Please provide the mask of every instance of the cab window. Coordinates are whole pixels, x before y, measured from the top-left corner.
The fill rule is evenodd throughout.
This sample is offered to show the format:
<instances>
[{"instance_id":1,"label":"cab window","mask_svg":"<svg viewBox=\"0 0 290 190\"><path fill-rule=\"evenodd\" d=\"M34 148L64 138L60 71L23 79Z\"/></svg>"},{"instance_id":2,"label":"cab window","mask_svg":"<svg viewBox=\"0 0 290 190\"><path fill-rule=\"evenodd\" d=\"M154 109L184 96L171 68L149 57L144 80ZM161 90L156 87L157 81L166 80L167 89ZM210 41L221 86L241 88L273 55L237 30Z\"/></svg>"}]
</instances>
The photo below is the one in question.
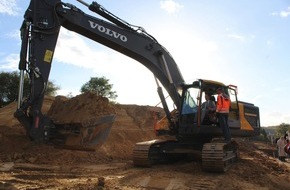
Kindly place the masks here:
<instances>
[{"instance_id":1,"label":"cab window","mask_svg":"<svg viewBox=\"0 0 290 190\"><path fill-rule=\"evenodd\" d=\"M191 88L187 90L184 97L182 108L182 114L186 114L195 113L197 112L197 105L194 99L195 98L192 98L191 94L195 94L197 95L198 90L193 88Z\"/></svg>"}]
</instances>

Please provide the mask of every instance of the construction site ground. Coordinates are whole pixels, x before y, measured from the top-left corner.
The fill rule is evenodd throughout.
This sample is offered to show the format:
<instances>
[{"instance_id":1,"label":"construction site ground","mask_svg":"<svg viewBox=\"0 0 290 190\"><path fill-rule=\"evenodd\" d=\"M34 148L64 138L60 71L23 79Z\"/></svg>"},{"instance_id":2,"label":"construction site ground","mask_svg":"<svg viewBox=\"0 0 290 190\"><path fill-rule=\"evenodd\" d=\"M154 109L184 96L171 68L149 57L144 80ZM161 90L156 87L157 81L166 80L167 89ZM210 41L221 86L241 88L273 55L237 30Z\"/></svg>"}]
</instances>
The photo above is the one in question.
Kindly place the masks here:
<instances>
[{"instance_id":1,"label":"construction site ground","mask_svg":"<svg viewBox=\"0 0 290 190\"><path fill-rule=\"evenodd\" d=\"M91 94L85 94L72 99L66 104L67 99L63 97L46 97L43 106L43 113L47 113L55 120L69 122L79 120L98 113L105 114L114 112L117 117L106 142L97 151L83 151L59 149L49 145L37 144L26 137L24 129L13 116L16 109L16 102L0 109L0 189L31 189L58 189L95 190L99 189L112 190L199 190L207 189L240 190L283 190L290 189L290 160L286 158L286 162L279 162L275 155L275 146L267 142L261 142L243 138L237 139L240 149L240 159L224 173L209 173L202 170L200 160L183 160L169 164L155 165L150 168L142 168L134 167L132 160L132 152L135 143L149 140L156 139L153 127L156 118L153 113L162 112L162 108L134 105L110 105L107 100ZM64 111L65 106L69 111Z\"/></svg>"}]
</instances>

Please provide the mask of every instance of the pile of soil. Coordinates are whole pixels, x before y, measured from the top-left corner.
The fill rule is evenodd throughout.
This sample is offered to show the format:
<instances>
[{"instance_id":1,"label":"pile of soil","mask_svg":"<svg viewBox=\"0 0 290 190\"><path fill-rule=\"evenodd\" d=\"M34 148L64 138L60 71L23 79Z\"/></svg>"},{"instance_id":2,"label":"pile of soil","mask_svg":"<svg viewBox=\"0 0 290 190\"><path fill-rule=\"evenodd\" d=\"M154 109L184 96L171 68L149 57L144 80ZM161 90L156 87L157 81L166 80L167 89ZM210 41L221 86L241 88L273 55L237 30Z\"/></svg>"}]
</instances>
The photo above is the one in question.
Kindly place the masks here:
<instances>
[{"instance_id":1,"label":"pile of soil","mask_svg":"<svg viewBox=\"0 0 290 190\"><path fill-rule=\"evenodd\" d=\"M83 159L88 159L93 162L107 161L115 159L121 159L125 160L130 159L134 145L138 142L151 140L156 138L153 127L156 120L154 116L155 112L163 113L163 109L158 107L146 106L111 104L107 98L95 95L94 93L85 93L72 98L67 98L63 96L51 97L45 97L43 105L42 112L47 115L57 124L82 122L92 118L96 118L107 115L115 114L116 118L114 122L107 140L99 149L94 152L72 151L70 150L56 149L53 146L37 144L27 139L24 129L13 116L16 109L16 102L0 109L0 151L6 153L0 155L0 160L5 161L15 161L20 162L27 161L35 163L42 163L57 162L60 160L65 160L71 164L77 163Z\"/></svg>"},{"instance_id":2,"label":"pile of soil","mask_svg":"<svg viewBox=\"0 0 290 190\"><path fill-rule=\"evenodd\" d=\"M58 124L67 123L74 123L81 122L88 119L113 114L115 114L115 110L114 105L110 104L108 99L104 97L98 96L96 94L89 92L82 94L70 99L63 96L57 96L48 111L47 115L52 119L54 123Z\"/></svg>"},{"instance_id":3,"label":"pile of soil","mask_svg":"<svg viewBox=\"0 0 290 190\"><path fill-rule=\"evenodd\" d=\"M25 135L24 129L13 116L16 109L16 102L0 109L0 189L90 189L94 190L99 189L133 190L154 189L174 190L193 189L223 189L227 190L234 189L257 189L262 190L289 189L290 179L290 160L284 163L278 161L274 154L276 146L269 143L250 141L246 139L236 139L240 147L241 157L226 173L220 174L203 172L199 161L179 162L169 165L157 165L150 168L135 168L132 163L132 151L135 143L149 140L156 139L153 127L156 120L156 111L163 117L164 113L161 108L149 106L112 104L106 99L90 93L86 93L70 99L63 97L45 97L42 110L57 123L78 122L83 120L110 114L115 114L116 118L105 144L96 151L90 152L74 150L58 149L50 145L38 144L29 140Z\"/></svg>"}]
</instances>

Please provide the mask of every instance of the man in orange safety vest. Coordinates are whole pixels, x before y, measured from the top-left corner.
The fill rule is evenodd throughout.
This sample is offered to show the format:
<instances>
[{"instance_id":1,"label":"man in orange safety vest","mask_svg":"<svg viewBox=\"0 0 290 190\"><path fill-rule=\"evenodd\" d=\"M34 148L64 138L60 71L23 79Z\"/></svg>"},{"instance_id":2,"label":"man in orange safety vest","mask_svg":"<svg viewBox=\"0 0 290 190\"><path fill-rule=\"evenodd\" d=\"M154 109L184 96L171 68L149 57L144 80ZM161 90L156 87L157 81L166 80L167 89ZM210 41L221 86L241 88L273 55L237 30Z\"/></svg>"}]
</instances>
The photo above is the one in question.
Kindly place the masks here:
<instances>
[{"instance_id":1,"label":"man in orange safety vest","mask_svg":"<svg viewBox=\"0 0 290 190\"><path fill-rule=\"evenodd\" d=\"M231 135L228 123L228 118L231 101L229 96L223 92L222 88L218 88L217 91L218 97L217 95L217 100L216 111L220 127L221 127L224 137L226 142L230 142L231 138Z\"/></svg>"}]
</instances>

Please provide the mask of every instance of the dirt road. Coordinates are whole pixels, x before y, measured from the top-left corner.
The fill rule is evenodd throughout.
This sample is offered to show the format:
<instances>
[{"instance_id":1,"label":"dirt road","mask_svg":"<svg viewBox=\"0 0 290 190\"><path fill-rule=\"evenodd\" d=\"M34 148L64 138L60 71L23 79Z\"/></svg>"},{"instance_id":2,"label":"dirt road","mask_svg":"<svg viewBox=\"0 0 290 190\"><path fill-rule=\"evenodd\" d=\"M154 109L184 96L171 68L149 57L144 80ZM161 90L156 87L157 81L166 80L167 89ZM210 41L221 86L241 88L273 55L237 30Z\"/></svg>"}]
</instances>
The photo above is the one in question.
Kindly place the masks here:
<instances>
[{"instance_id":1,"label":"dirt road","mask_svg":"<svg viewBox=\"0 0 290 190\"><path fill-rule=\"evenodd\" d=\"M75 163L63 160L56 161L54 160L46 164L30 163L26 161L5 162L0 165L0 189L78 189L82 190L89 189L93 190L98 189L133 190L145 189L166 190L189 190L194 189L198 190L213 189L253 189L264 190L289 189L290 176L290 162L281 164L275 159L268 156L267 154L269 146L262 143L254 142L250 143L256 151L247 152L241 151L241 159L236 163L225 173L206 173L201 170L201 163L197 161L191 162L187 162L183 161L168 165L157 165L150 168L137 168L133 166L131 161L114 160L110 161L100 160L97 164L95 159L90 161L89 156L88 157L80 156L79 161ZM98 184L103 181L105 185ZM32 158L29 159L33 162Z\"/></svg>"}]
</instances>

